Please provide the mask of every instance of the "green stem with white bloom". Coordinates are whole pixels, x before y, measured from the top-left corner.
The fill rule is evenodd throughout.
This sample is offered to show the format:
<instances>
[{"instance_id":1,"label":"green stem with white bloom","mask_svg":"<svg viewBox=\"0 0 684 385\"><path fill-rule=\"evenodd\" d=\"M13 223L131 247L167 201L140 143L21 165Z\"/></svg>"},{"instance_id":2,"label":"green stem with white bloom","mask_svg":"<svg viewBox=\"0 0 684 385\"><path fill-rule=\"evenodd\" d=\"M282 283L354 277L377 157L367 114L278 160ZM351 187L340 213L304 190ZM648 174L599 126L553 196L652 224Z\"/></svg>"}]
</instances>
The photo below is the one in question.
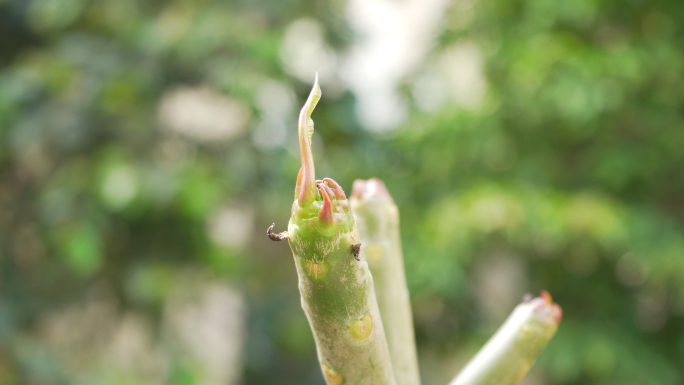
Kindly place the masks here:
<instances>
[{"instance_id":1,"label":"green stem with white bloom","mask_svg":"<svg viewBox=\"0 0 684 385\"><path fill-rule=\"evenodd\" d=\"M298 176L292 213L287 232L276 235L269 232L269 237L274 240L288 239L293 254L299 281L302 306L309 321L316 343L319 362L327 385L396 385L383 326L374 291L372 277L362 253L356 260L359 238L349 203L342 188L333 179L316 180L311 145L313 122L310 116L321 94L317 79L308 99L301 111L299 122L299 137L302 167Z\"/></svg>"},{"instance_id":2,"label":"green stem with white bloom","mask_svg":"<svg viewBox=\"0 0 684 385\"><path fill-rule=\"evenodd\" d=\"M547 345L555 333L562 316L561 308L552 302L551 296L546 292L542 292L542 296L524 302L517 306L509 317L494 335L449 385L514 385L526 374L540 353Z\"/></svg>"},{"instance_id":3,"label":"green stem with white bloom","mask_svg":"<svg viewBox=\"0 0 684 385\"><path fill-rule=\"evenodd\" d=\"M375 283L375 291L387 337L393 367L398 385L420 385L420 380L410 299L406 281L400 235L398 209L383 182L378 179L356 180L352 189L351 206L355 216L366 257Z\"/></svg>"}]
</instances>

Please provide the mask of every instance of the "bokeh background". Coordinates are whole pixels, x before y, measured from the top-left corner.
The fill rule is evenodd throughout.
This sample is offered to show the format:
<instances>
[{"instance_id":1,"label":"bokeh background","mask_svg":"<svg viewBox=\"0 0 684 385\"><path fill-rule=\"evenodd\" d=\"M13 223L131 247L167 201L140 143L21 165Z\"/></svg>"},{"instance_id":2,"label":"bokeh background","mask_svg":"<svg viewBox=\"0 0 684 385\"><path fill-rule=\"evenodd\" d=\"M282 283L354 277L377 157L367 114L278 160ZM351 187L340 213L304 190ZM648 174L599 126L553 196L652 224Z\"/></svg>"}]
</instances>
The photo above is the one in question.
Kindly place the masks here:
<instances>
[{"instance_id":1,"label":"bokeh background","mask_svg":"<svg viewBox=\"0 0 684 385\"><path fill-rule=\"evenodd\" d=\"M334 177L348 192L354 178L383 178L400 208L405 256L424 384L445 384L481 346L525 294L548 289L566 312L559 331L523 384L684 384L684 7L681 0L513 0L509 1L439 0L233 0L0 0L0 384L169 384L173 385L322 384L311 333L300 306L294 267L287 244L268 241L264 230L274 221L278 231L286 228L299 164L295 119L318 70L324 95L315 113L314 149L318 175Z\"/></svg>"}]
</instances>

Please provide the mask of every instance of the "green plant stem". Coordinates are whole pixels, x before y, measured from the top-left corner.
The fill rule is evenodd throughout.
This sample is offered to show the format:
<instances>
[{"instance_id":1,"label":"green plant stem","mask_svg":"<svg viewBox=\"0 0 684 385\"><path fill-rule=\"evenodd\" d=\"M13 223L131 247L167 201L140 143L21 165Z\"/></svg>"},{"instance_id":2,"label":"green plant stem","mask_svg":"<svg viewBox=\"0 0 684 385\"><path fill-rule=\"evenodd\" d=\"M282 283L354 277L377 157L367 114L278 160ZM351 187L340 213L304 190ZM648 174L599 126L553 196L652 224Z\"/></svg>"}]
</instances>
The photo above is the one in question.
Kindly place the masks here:
<instances>
[{"instance_id":1,"label":"green plant stem","mask_svg":"<svg viewBox=\"0 0 684 385\"><path fill-rule=\"evenodd\" d=\"M396 385L386 339L373 287L373 279L363 256L357 262L354 245L360 241L348 201L341 187L333 179L315 180L313 160L310 147L313 122L309 117L321 95L317 80L300 116L299 134L302 162L302 168L298 177L294 203L287 233L277 235L269 234L274 241L289 237L299 280L301 303L312 329L323 374L328 385Z\"/></svg>"},{"instance_id":2,"label":"green plant stem","mask_svg":"<svg viewBox=\"0 0 684 385\"><path fill-rule=\"evenodd\" d=\"M534 298L517 306L509 317L494 335L449 385L514 385L524 376L556 332L562 313L560 307L552 302L551 297L548 293L543 292L541 297Z\"/></svg>"},{"instance_id":3,"label":"green plant stem","mask_svg":"<svg viewBox=\"0 0 684 385\"><path fill-rule=\"evenodd\" d=\"M358 180L354 182L350 203L358 226L363 249L374 280L377 299L387 337L392 364L398 385L419 385L420 381L410 300L405 274L399 227L399 216L398 209L382 181L374 178L366 181Z\"/></svg>"}]
</instances>

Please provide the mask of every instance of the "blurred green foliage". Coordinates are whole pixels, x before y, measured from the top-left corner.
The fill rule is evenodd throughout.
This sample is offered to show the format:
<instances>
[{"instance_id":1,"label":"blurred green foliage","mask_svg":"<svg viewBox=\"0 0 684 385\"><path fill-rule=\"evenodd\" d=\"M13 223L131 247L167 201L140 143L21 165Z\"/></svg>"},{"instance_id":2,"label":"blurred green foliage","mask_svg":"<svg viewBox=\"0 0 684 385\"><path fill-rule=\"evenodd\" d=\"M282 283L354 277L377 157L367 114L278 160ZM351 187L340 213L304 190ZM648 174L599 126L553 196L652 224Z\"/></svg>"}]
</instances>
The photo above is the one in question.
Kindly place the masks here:
<instances>
[{"instance_id":1,"label":"blurred green foliage","mask_svg":"<svg viewBox=\"0 0 684 385\"><path fill-rule=\"evenodd\" d=\"M0 384L203 384L207 383L284 384L322 384L311 335L300 307L290 250L284 245L268 242L263 231L275 220L277 230L285 228L299 164L296 137L296 111L311 86L286 70L281 57L283 35L291 23L303 17L319 21L325 43L341 56L357 39L344 16L345 2L270 1L0 0ZM404 247L424 383L444 384L483 343L524 293L548 289L566 312L558 333L531 373L528 384L681 384L684 378L684 9L680 0L647 1L547 0L476 2L458 0L447 5L433 45L420 66L400 80L399 92L408 102L407 120L394 130L380 134L367 130L355 114L356 93L339 84L329 87L315 113L314 151L319 175L333 177L348 190L355 178L381 177L400 206ZM437 103L429 99L438 88L422 88L439 61L451 53L473 52L479 55L485 87L475 104L470 97ZM192 104L192 124L223 127L223 136L208 139L177 124L176 111ZM196 118L213 103L245 122L241 125ZM216 372L230 357L235 373ZM224 320L235 323L230 331L222 329ZM211 310L230 302L227 312Z\"/></svg>"}]
</instances>

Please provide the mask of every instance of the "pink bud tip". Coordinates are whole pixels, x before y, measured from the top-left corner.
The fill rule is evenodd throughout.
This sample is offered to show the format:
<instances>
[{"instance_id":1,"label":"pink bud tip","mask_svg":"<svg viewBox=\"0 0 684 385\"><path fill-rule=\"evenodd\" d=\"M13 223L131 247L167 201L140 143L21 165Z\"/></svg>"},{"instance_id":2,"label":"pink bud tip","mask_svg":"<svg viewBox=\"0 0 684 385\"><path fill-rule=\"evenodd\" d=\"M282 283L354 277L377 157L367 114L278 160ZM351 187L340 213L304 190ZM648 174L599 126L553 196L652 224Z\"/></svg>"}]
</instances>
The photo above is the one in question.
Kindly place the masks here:
<instances>
[{"instance_id":1,"label":"pink bud tip","mask_svg":"<svg viewBox=\"0 0 684 385\"><path fill-rule=\"evenodd\" d=\"M370 198L379 197L389 199L391 199L391 196L384 183L380 179L376 178L371 178L367 180L363 180L359 179L354 181L352 189L352 196L356 199Z\"/></svg>"},{"instance_id":2,"label":"pink bud tip","mask_svg":"<svg viewBox=\"0 0 684 385\"><path fill-rule=\"evenodd\" d=\"M558 304L554 304L553 306L553 310L552 311L554 315L554 318L557 324L559 324L562 318L563 313L562 309Z\"/></svg>"},{"instance_id":3,"label":"pink bud tip","mask_svg":"<svg viewBox=\"0 0 684 385\"><path fill-rule=\"evenodd\" d=\"M346 200L347 198L342 188L337 182L330 178L325 178L322 180L335 190L335 192L337 199L339 199Z\"/></svg>"},{"instance_id":4,"label":"pink bud tip","mask_svg":"<svg viewBox=\"0 0 684 385\"><path fill-rule=\"evenodd\" d=\"M562 311L561 307L557 304L553 303L552 297L550 293L543 289L539 297L533 299L528 303L531 303L533 307L535 313L540 320L544 320L547 322L555 322L556 324L560 323L562 316Z\"/></svg>"},{"instance_id":5,"label":"pink bud tip","mask_svg":"<svg viewBox=\"0 0 684 385\"><path fill-rule=\"evenodd\" d=\"M329 195L327 191L328 187L321 183L319 186L319 191L320 191L324 201L322 206L319 212L318 217L320 222L328 224L333 224L333 214L331 202Z\"/></svg>"},{"instance_id":6,"label":"pink bud tip","mask_svg":"<svg viewBox=\"0 0 684 385\"><path fill-rule=\"evenodd\" d=\"M352 192L351 196L356 199L360 199L363 197L366 187L366 181L361 179L358 179L353 182L352 188Z\"/></svg>"}]
</instances>

